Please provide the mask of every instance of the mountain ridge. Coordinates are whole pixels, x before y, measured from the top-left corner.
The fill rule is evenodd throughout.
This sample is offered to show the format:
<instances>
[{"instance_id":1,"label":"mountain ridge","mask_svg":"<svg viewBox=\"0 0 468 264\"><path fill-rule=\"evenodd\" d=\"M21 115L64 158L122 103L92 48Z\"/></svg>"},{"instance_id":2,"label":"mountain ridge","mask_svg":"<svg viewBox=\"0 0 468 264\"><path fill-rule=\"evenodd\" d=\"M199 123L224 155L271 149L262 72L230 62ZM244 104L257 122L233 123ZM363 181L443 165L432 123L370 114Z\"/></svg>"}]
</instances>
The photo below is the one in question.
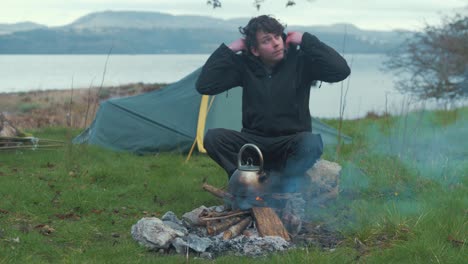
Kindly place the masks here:
<instances>
[{"instance_id":1,"label":"mountain ridge","mask_svg":"<svg viewBox=\"0 0 468 264\"><path fill-rule=\"evenodd\" d=\"M49 27L31 22L12 24L9 33L0 34L0 54L107 54L111 48L113 53L122 54L195 53L211 53L221 42L228 43L240 37L238 30L240 25L245 25L250 18L221 19L207 16L183 15L174 15L158 12L128 11L102 11L85 15L66 25L53 27ZM323 41L336 49L341 49L345 35L347 51L353 53L382 53L396 48L411 31L373 31L363 30L351 24L344 23L329 25L289 25L286 30L306 31L316 35ZM3 25L4 32L8 32L8 25L0 24L0 33Z\"/></svg>"}]
</instances>

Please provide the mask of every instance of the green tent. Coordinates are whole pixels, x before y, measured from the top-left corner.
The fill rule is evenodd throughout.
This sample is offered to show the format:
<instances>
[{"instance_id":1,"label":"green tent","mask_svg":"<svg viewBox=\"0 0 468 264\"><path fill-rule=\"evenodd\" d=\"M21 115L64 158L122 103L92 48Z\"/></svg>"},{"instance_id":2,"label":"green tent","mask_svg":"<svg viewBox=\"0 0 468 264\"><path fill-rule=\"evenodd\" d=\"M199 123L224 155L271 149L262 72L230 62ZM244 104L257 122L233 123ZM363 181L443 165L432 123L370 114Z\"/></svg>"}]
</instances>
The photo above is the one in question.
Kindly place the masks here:
<instances>
[{"instance_id":1,"label":"green tent","mask_svg":"<svg viewBox=\"0 0 468 264\"><path fill-rule=\"evenodd\" d=\"M202 69L198 69L179 81L159 90L130 97L110 99L102 103L91 126L74 139L74 143L87 143L97 145L116 150L140 153L148 153L166 151L187 152L197 146L199 151L204 152L203 145L203 137L206 131L211 128L226 128L240 131L242 126L241 117L241 88L235 88L216 96L202 96L195 90L195 83ZM312 118L313 132L321 134L325 144L336 144L338 131L322 123L318 119ZM343 136L343 141L347 142L351 140L348 136Z\"/></svg>"}]
</instances>

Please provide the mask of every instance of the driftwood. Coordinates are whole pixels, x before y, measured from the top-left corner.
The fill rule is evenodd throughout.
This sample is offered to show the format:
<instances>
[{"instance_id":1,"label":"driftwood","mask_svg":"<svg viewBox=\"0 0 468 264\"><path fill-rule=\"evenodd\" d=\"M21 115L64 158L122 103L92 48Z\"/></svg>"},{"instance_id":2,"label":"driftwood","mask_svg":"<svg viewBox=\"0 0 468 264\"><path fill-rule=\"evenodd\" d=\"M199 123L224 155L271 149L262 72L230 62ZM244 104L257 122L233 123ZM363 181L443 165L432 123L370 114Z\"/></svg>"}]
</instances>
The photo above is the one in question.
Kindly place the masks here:
<instances>
[{"instance_id":1,"label":"driftwood","mask_svg":"<svg viewBox=\"0 0 468 264\"><path fill-rule=\"evenodd\" d=\"M208 235L212 236L221 233L221 232L226 230L232 226L236 224L242 220L242 217L238 216L237 217L233 217L226 219L222 221L208 221L207 224L207 231Z\"/></svg>"},{"instance_id":2,"label":"driftwood","mask_svg":"<svg viewBox=\"0 0 468 264\"><path fill-rule=\"evenodd\" d=\"M252 217L248 216L250 217L245 218L238 223L230 227L228 230L224 231L223 235L223 239L226 240L228 240L239 235L240 234L252 223Z\"/></svg>"},{"instance_id":3,"label":"driftwood","mask_svg":"<svg viewBox=\"0 0 468 264\"><path fill-rule=\"evenodd\" d=\"M287 241L290 241L290 237L288 233L283 224L276 213L272 208L268 207L252 207L252 213L256 222L256 225L259 233L262 237L267 236L279 236L283 238Z\"/></svg>"}]
</instances>

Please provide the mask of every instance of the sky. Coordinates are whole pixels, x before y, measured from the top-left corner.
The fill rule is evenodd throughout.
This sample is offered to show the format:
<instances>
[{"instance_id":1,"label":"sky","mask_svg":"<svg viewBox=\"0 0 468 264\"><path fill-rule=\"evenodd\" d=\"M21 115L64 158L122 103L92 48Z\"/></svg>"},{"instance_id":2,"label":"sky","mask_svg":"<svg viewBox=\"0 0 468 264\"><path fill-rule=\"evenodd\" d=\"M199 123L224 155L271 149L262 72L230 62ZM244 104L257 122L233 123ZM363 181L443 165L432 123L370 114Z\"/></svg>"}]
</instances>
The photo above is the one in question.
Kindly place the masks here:
<instances>
[{"instance_id":1,"label":"sky","mask_svg":"<svg viewBox=\"0 0 468 264\"><path fill-rule=\"evenodd\" d=\"M468 0L296 0L297 5L285 8L286 0L265 0L259 12L253 5L254 0L221 0L223 7L214 9L207 5L205 0L2 0L2 7L0 11L0 24L9 24L28 21L50 26L60 26L68 24L82 16L93 12L106 11L153 11L181 15L181 14L210 16L225 19L243 17L252 17L264 14L271 14L287 25L327 25L337 23L351 23L362 29L375 30L392 30L396 29L421 30L425 24L436 25L441 23L441 18L456 12L468 14Z\"/></svg>"}]
</instances>

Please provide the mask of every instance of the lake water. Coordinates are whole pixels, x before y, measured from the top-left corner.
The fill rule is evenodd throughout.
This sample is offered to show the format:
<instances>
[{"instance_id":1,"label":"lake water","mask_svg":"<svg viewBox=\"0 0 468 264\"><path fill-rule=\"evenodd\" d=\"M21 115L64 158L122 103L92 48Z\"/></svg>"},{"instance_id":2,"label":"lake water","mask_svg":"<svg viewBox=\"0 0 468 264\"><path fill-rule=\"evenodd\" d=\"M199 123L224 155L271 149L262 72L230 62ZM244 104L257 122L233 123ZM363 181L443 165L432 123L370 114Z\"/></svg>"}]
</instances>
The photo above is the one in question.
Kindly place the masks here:
<instances>
[{"instance_id":1,"label":"lake water","mask_svg":"<svg viewBox=\"0 0 468 264\"><path fill-rule=\"evenodd\" d=\"M195 54L193 55L113 55L109 56L105 55L0 55L0 92L12 92L53 89L85 88L92 86L99 86L104 76L104 86L117 85L140 82L147 83L168 83L177 81L204 64L210 54ZM352 75L342 83L329 84L323 83L320 88L312 88L310 103L311 114L318 117L339 117L340 91L348 89L344 114L344 118L356 118L364 116L370 111L381 113L386 110L397 114L408 105L409 100L395 90L392 75L381 71L382 63L386 57L382 54L349 54L345 56L352 69ZM416 106L410 102L411 107Z\"/></svg>"}]
</instances>

